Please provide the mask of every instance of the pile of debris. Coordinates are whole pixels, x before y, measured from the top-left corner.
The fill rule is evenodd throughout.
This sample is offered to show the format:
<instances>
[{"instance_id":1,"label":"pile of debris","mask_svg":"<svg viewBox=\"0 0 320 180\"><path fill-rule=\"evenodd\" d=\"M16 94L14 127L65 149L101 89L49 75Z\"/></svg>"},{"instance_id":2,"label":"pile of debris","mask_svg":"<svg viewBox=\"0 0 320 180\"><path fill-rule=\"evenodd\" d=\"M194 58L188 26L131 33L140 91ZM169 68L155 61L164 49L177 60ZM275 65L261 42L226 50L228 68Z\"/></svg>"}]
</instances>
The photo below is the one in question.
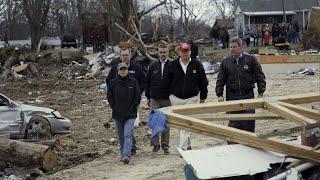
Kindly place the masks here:
<instances>
[{"instance_id":1,"label":"pile of debris","mask_svg":"<svg viewBox=\"0 0 320 180\"><path fill-rule=\"evenodd\" d=\"M82 53L78 50L74 49L70 50L52 50L54 49L38 52L32 52L23 46L7 46L0 49L0 77L5 80L12 78L16 79L20 79L26 77L42 77L65 78L69 79L79 77L84 77L87 73L89 71L88 66L88 61L84 58Z\"/></svg>"}]
</instances>

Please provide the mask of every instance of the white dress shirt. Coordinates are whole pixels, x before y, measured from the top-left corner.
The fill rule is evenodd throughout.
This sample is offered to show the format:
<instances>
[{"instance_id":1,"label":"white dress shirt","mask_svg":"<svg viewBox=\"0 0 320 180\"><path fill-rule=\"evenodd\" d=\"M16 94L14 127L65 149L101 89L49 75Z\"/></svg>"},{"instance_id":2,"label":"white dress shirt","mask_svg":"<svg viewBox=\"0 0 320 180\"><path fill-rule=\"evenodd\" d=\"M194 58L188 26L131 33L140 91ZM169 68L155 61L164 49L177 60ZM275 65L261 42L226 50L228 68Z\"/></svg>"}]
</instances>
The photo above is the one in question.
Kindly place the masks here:
<instances>
[{"instance_id":1,"label":"white dress shirt","mask_svg":"<svg viewBox=\"0 0 320 180\"><path fill-rule=\"evenodd\" d=\"M186 74L188 64L191 62L191 57L189 60L186 65L185 63L184 63L180 57L180 60L179 61L182 68L185 74Z\"/></svg>"}]
</instances>

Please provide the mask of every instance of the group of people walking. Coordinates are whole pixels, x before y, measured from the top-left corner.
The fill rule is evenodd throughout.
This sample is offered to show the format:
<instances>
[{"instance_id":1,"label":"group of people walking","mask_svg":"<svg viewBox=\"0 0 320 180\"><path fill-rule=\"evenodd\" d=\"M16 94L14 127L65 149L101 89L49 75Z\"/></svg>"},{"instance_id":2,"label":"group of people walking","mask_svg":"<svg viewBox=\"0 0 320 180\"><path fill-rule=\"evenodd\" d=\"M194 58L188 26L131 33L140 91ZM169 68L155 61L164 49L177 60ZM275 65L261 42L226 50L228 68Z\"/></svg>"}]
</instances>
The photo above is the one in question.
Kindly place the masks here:
<instances>
[{"instance_id":1,"label":"group of people walking","mask_svg":"<svg viewBox=\"0 0 320 180\"><path fill-rule=\"evenodd\" d=\"M129 163L131 156L135 154L136 147L133 133L135 120L142 93L144 90L150 107L150 111L159 108L175 105L202 103L206 101L208 93L208 81L202 64L197 60L197 56L192 51L194 48L192 43L183 43L178 47L179 57L174 60L169 59L169 50L166 44L162 44L158 46L159 60L150 64L145 76L141 67L132 58L131 49L122 49L120 53L121 62L116 66L112 67L107 79L108 88L107 97L109 103L112 109L112 117L115 121L117 134L120 146L120 153L121 159L125 164ZM262 97L266 87L265 77L261 67L256 58L247 54L242 51L242 40L238 38L230 40L230 46L231 56L222 61L216 84L216 93L219 101L224 101L224 88L226 85L226 100L233 100L254 98L254 94L253 90L256 83L258 87L258 96ZM162 150L164 154L170 154L169 145L170 129L162 133L152 142L153 152L158 152ZM180 148L184 150L188 150L192 149L190 138L191 133L186 131L180 130ZM231 121L229 126L249 131L254 132L254 121ZM249 112L243 111L234 113L254 113L254 109Z\"/></svg>"}]
</instances>

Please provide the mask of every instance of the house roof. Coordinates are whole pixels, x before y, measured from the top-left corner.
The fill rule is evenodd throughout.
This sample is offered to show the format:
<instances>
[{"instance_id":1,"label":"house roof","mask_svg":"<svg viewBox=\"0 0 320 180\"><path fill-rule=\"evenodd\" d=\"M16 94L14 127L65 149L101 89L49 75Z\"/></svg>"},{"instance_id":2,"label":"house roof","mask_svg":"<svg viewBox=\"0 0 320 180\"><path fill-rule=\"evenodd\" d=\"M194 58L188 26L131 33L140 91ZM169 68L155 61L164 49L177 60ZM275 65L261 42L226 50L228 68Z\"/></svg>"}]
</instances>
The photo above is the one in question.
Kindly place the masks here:
<instances>
[{"instance_id":1,"label":"house roof","mask_svg":"<svg viewBox=\"0 0 320 180\"><path fill-rule=\"evenodd\" d=\"M280 0L238 0L238 4L237 4L240 8L242 12L250 12L269 11L282 11L282 1ZM284 2L285 10L288 11L297 11L302 10L311 9L312 6L316 6L318 5L317 0L283 0Z\"/></svg>"}]
</instances>

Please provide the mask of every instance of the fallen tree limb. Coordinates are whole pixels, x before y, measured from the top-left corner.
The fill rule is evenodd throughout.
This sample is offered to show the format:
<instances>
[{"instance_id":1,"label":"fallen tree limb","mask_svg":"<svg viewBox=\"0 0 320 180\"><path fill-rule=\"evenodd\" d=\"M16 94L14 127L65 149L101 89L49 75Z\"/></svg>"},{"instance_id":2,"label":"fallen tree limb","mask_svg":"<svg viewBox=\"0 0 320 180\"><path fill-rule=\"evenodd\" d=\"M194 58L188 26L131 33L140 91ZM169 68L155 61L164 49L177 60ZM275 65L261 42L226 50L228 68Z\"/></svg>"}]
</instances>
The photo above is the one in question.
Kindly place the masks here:
<instances>
[{"instance_id":1,"label":"fallen tree limb","mask_svg":"<svg viewBox=\"0 0 320 180\"><path fill-rule=\"evenodd\" d=\"M135 40L138 41L140 40L137 39L126 30L120 25L118 23L114 23L116 24L114 25L127 35L131 37L130 38Z\"/></svg>"},{"instance_id":2,"label":"fallen tree limb","mask_svg":"<svg viewBox=\"0 0 320 180\"><path fill-rule=\"evenodd\" d=\"M38 166L43 169L48 170L50 170L54 168L57 164L57 156L54 150L53 150L48 146L38 144L30 143L14 140L7 139L3 138L0 142L0 159L9 166L17 166L21 167L34 166Z\"/></svg>"},{"instance_id":3,"label":"fallen tree limb","mask_svg":"<svg viewBox=\"0 0 320 180\"><path fill-rule=\"evenodd\" d=\"M134 30L138 37L138 41L139 41L143 48L144 54L152 61L157 61L157 59L153 57L149 54L147 49L146 46L142 40L138 29L133 19L131 17L130 19L131 25L133 30Z\"/></svg>"}]
</instances>

